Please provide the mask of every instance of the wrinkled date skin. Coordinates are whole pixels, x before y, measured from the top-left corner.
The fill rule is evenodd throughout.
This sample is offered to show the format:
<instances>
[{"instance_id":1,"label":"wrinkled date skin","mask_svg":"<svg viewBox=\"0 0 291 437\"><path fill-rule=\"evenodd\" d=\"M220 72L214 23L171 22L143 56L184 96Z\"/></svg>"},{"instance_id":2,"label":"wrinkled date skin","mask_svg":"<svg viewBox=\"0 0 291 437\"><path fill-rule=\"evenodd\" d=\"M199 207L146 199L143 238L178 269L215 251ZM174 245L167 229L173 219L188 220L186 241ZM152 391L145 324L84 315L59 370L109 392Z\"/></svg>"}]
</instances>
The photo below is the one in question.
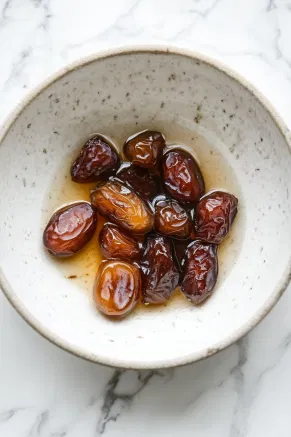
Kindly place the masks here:
<instances>
[{"instance_id":1,"label":"wrinkled date skin","mask_svg":"<svg viewBox=\"0 0 291 437\"><path fill-rule=\"evenodd\" d=\"M141 198L130 189L119 182L114 180L111 180L97 187L91 192L91 198L92 206L97 209L100 214L108 218L113 222L126 230L136 234L144 234L150 231L153 226L153 214Z\"/></svg>"},{"instance_id":2,"label":"wrinkled date skin","mask_svg":"<svg viewBox=\"0 0 291 437\"><path fill-rule=\"evenodd\" d=\"M110 260L102 263L99 267L94 285L93 296L97 309L106 316L115 317L115 318L124 316L131 312L135 306L139 298L141 290L141 277L139 269L135 266L127 262L123 261Z\"/></svg>"},{"instance_id":3,"label":"wrinkled date skin","mask_svg":"<svg viewBox=\"0 0 291 437\"><path fill-rule=\"evenodd\" d=\"M99 234L99 242L102 253L107 258L126 260L137 260L141 252L138 241L124 231L115 224L107 223L103 227Z\"/></svg>"},{"instance_id":4,"label":"wrinkled date skin","mask_svg":"<svg viewBox=\"0 0 291 437\"><path fill-rule=\"evenodd\" d=\"M122 169L117 173L117 177L127 184L129 186L133 188L136 193L146 201L151 200L158 194L159 184L158 178L153 175L150 171L144 168L132 165Z\"/></svg>"},{"instance_id":5,"label":"wrinkled date skin","mask_svg":"<svg viewBox=\"0 0 291 437\"><path fill-rule=\"evenodd\" d=\"M195 241L189 245L186 251L184 273L184 277L181 283L181 289L184 295L194 304L200 304L209 297L216 283L218 274L217 246L211 244Z\"/></svg>"},{"instance_id":6,"label":"wrinkled date skin","mask_svg":"<svg viewBox=\"0 0 291 437\"><path fill-rule=\"evenodd\" d=\"M238 199L234 196L225 192L216 191L207 195L199 201L196 207L196 212L195 217L197 238L215 244L220 244L228 233L237 213Z\"/></svg>"},{"instance_id":7,"label":"wrinkled date skin","mask_svg":"<svg viewBox=\"0 0 291 437\"><path fill-rule=\"evenodd\" d=\"M188 212L178 204L175 200L166 199L157 200L154 204L155 206L155 230L167 236L178 239L186 239L190 236L192 225Z\"/></svg>"},{"instance_id":8,"label":"wrinkled date skin","mask_svg":"<svg viewBox=\"0 0 291 437\"><path fill-rule=\"evenodd\" d=\"M62 208L54 213L46 227L43 234L43 241L44 245L52 255L59 257L68 257L73 255L84 247L90 240L93 236L97 225L97 215L90 204L85 202L81 202Z\"/></svg>"},{"instance_id":9,"label":"wrinkled date skin","mask_svg":"<svg viewBox=\"0 0 291 437\"><path fill-rule=\"evenodd\" d=\"M169 298L178 285L179 281L179 272L174 262L171 244L171 241L162 236L155 235L148 237L145 243L144 252L141 260L142 282L142 298L144 303L158 304L165 303Z\"/></svg>"},{"instance_id":10,"label":"wrinkled date skin","mask_svg":"<svg viewBox=\"0 0 291 437\"><path fill-rule=\"evenodd\" d=\"M196 162L190 154L184 151L178 149L174 149L167 152L162 159L162 169L166 191L175 199L186 205L190 205L198 201L200 197L204 194L205 186L202 174Z\"/></svg>"},{"instance_id":11,"label":"wrinkled date skin","mask_svg":"<svg viewBox=\"0 0 291 437\"><path fill-rule=\"evenodd\" d=\"M152 168L156 166L161 155L163 149L165 145L165 141L164 137L160 132L152 131L147 130L134 135L128 138L124 145L124 152L128 159L134 164L138 166L148 168Z\"/></svg>"},{"instance_id":12,"label":"wrinkled date skin","mask_svg":"<svg viewBox=\"0 0 291 437\"><path fill-rule=\"evenodd\" d=\"M98 181L102 178L114 174L121 162L117 153L104 139L97 135L87 141L81 150L77 158L71 166L71 177L74 182L82 183L86 183Z\"/></svg>"}]
</instances>

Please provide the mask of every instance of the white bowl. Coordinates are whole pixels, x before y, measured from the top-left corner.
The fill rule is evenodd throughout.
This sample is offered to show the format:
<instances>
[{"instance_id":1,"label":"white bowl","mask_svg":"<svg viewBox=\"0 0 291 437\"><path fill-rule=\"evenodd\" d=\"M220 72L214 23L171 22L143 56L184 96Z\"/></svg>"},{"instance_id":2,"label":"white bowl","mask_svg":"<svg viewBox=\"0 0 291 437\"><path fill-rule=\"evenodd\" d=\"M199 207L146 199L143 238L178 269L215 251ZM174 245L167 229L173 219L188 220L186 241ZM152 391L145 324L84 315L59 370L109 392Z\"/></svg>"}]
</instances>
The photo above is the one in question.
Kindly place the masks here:
<instances>
[{"instance_id":1,"label":"white bowl","mask_svg":"<svg viewBox=\"0 0 291 437\"><path fill-rule=\"evenodd\" d=\"M256 325L272 307L285 289L290 279L291 203L291 176L290 134L269 104L250 85L227 68L203 56L176 49L146 47L111 51L83 60L60 72L32 93L9 119L1 131L0 166L1 182L0 211L0 274L1 286L9 300L30 325L51 341L74 354L96 362L127 368L157 368L181 365L209 356L234 342ZM195 307L178 295L166 307L139 309L123 321L113 322L96 313L90 292L97 263L95 256L96 239L72 262L57 262L46 254L42 246L42 232L46 221L56 207L62 203L88 197L88 187L70 183L69 170L72 157L91 133L100 132L113 137L121 147L127 136L145 128L161 130L170 142L182 142L196 155L205 174L207 188L222 188L232 192L239 198L239 213L229 237L219 250L220 270L219 282L213 295L203 306ZM69 279L65 276L75 276L79 278Z\"/></svg>"}]
</instances>

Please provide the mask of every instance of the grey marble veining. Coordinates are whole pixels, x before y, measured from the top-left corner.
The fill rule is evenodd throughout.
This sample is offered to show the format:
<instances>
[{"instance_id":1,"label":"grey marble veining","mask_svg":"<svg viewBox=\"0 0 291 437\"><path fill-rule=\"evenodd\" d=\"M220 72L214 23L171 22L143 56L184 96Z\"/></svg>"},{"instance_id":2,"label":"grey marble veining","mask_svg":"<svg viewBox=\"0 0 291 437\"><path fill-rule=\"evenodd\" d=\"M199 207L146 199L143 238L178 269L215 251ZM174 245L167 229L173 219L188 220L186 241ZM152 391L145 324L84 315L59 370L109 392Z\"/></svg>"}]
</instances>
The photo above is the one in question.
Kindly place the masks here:
<instances>
[{"instance_id":1,"label":"grey marble veining","mask_svg":"<svg viewBox=\"0 0 291 437\"><path fill-rule=\"evenodd\" d=\"M251 334L226 350L204 361L186 367L158 372L142 372L114 370L83 361L58 349L39 336L21 320L0 293L0 437L70 437L107 435L112 436L151 436L248 437L290 436L291 430L290 402L291 364L291 297L289 289L271 313ZM291 126L291 61L290 42L291 2L287 0L154 0L85 0L73 3L68 0L0 0L0 47L1 59L0 82L0 121L4 120L8 113L33 86L67 63L98 50L120 44L153 43L173 44L199 50L227 63L252 81L275 105L287 123Z\"/></svg>"}]
</instances>

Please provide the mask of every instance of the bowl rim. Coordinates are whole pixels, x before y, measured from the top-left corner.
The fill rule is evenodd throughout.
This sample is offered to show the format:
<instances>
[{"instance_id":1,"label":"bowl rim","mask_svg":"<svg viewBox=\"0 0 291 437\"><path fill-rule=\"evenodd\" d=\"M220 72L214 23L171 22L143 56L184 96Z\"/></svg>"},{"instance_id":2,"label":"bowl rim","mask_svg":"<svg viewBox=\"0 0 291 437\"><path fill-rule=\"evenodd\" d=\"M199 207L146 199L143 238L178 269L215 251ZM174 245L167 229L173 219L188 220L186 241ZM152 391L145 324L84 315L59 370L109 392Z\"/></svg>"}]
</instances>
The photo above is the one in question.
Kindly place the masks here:
<instances>
[{"instance_id":1,"label":"bowl rim","mask_svg":"<svg viewBox=\"0 0 291 437\"><path fill-rule=\"evenodd\" d=\"M23 302L17 297L5 276L0 265L0 287L10 303L27 323L42 336L65 351L84 359L99 364L127 369L157 369L175 367L192 363L206 358L230 346L244 336L260 322L270 311L285 291L291 279L291 253L283 275L271 295L253 317L239 328L224 339L211 347L206 347L198 352L194 352L184 356L172 359L147 362L137 361L128 361L121 359L112 359L87 352L81 348L71 344L53 333L48 329L27 310ZM216 69L240 84L245 88L256 98L269 114L284 138L291 154L291 132L268 99L247 80L233 69L219 60L199 52L175 46L156 44L148 45L130 45L120 46L104 50L82 58L58 70L31 90L10 113L0 128L0 147L10 129L26 107L43 91L49 86L60 79L68 73L100 60L122 55L127 55L143 53L160 54L172 54L200 61Z\"/></svg>"}]
</instances>

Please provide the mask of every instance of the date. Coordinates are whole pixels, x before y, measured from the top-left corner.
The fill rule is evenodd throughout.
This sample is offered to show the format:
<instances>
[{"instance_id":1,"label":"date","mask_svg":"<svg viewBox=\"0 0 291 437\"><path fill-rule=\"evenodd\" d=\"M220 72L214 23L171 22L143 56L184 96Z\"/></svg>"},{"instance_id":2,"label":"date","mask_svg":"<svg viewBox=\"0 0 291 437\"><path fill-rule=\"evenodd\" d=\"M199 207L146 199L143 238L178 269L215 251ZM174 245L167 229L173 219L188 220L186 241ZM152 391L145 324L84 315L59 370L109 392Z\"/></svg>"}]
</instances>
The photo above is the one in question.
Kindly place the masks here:
<instances>
[{"instance_id":1,"label":"date","mask_svg":"<svg viewBox=\"0 0 291 437\"><path fill-rule=\"evenodd\" d=\"M98 310L105 315L115 318L122 317L130 313L134 308L139 298L141 290L141 278L139 269L135 266L127 262L123 261L110 260L101 263L98 270L94 286L93 295L95 304Z\"/></svg>"},{"instance_id":2,"label":"date","mask_svg":"<svg viewBox=\"0 0 291 437\"><path fill-rule=\"evenodd\" d=\"M203 177L198 165L192 156L188 153L179 149L172 149L165 154L162 159L162 169L164 180L165 189L174 199L186 205L191 205L199 200L200 197L204 194L205 186Z\"/></svg>"},{"instance_id":3,"label":"date","mask_svg":"<svg viewBox=\"0 0 291 437\"><path fill-rule=\"evenodd\" d=\"M141 252L138 241L116 225L115 224L107 223L103 227L99 234L99 242L101 250L103 254L106 258L118 259L123 260L137 260Z\"/></svg>"},{"instance_id":4,"label":"date","mask_svg":"<svg viewBox=\"0 0 291 437\"><path fill-rule=\"evenodd\" d=\"M179 273L174 261L171 241L162 236L156 235L152 235L145 241L144 252L141 260L142 282L142 298L144 303L158 304L165 303L169 298L178 285L179 281Z\"/></svg>"},{"instance_id":5,"label":"date","mask_svg":"<svg viewBox=\"0 0 291 437\"><path fill-rule=\"evenodd\" d=\"M150 231L153 226L153 215L149 208L139 196L131 189L122 184L119 181L111 180L98 186L93 190L91 192L91 202L93 207L96 208L99 213L121 227L135 234L144 234Z\"/></svg>"},{"instance_id":6,"label":"date","mask_svg":"<svg viewBox=\"0 0 291 437\"><path fill-rule=\"evenodd\" d=\"M120 165L120 160L118 155L111 145L109 145L101 136L98 135L88 140L82 148L78 156L71 167L71 177L74 182L85 183L94 182L114 174Z\"/></svg>"},{"instance_id":7,"label":"date","mask_svg":"<svg viewBox=\"0 0 291 437\"><path fill-rule=\"evenodd\" d=\"M124 152L128 159L134 164L141 167L150 168L156 167L156 166L161 155L163 149L165 145L165 138L160 132L147 130L136 134L128 138L124 145Z\"/></svg>"},{"instance_id":8,"label":"date","mask_svg":"<svg viewBox=\"0 0 291 437\"><path fill-rule=\"evenodd\" d=\"M160 233L173 238L180 239L186 239L190 236L192 228L192 223L190 217L188 213L185 209L181 207L177 201L165 198L158 199L154 204L155 206L155 230Z\"/></svg>"},{"instance_id":9,"label":"date","mask_svg":"<svg viewBox=\"0 0 291 437\"><path fill-rule=\"evenodd\" d=\"M90 240L93 236L97 225L97 215L90 204L86 202L79 202L62 208L55 212L48 223L43 234L43 244L51 254L57 257L68 257L73 255L84 247Z\"/></svg>"},{"instance_id":10,"label":"date","mask_svg":"<svg viewBox=\"0 0 291 437\"><path fill-rule=\"evenodd\" d=\"M151 200L158 194L159 184L158 178L152 174L149 170L138 166L131 165L118 171L117 176L120 179L124 182L136 192L142 199L147 201Z\"/></svg>"},{"instance_id":11,"label":"date","mask_svg":"<svg viewBox=\"0 0 291 437\"><path fill-rule=\"evenodd\" d=\"M194 304L199 304L206 300L211 294L216 284L218 275L217 246L211 244L195 241L189 245L186 251L184 271L184 276L181 285L181 289L184 295Z\"/></svg>"},{"instance_id":12,"label":"date","mask_svg":"<svg viewBox=\"0 0 291 437\"><path fill-rule=\"evenodd\" d=\"M217 244L221 243L228 233L237 213L238 199L234 196L228 193L219 191L215 191L207 195L200 200L196 207L196 212L195 217L197 238L210 243Z\"/></svg>"}]
</instances>

